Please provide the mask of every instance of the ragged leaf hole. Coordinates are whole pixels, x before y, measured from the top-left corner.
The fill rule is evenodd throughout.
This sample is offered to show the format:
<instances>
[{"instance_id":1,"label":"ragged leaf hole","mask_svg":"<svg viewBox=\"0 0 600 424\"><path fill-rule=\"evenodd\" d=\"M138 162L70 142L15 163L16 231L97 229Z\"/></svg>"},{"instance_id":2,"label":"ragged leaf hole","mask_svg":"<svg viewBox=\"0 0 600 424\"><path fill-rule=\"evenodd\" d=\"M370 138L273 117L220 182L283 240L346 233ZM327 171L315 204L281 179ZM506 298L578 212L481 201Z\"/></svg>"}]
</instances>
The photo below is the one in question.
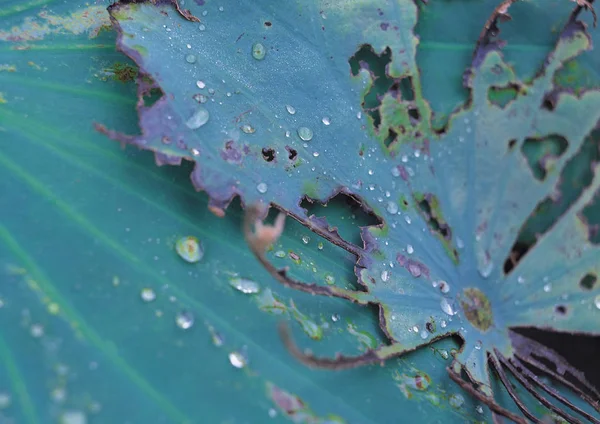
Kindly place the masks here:
<instances>
[{"instance_id":1,"label":"ragged leaf hole","mask_svg":"<svg viewBox=\"0 0 600 424\"><path fill-rule=\"evenodd\" d=\"M264 147L261 152L262 154L263 159L268 162L272 162L275 159L276 153L274 149L269 147Z\"/></svg>"},{"instance_id":2,"label":"ragged leaf hole","mask_svg":"<svg viewBox=\"0 0 600 424\"><path fill-rule=\"evenodd\" d=\"M512 84L508 86L498 87L494 86L490 87L488 91L488 101L497 106L503 109L511 102L517 98L518 94L518 88Z\"/></svg>"},{"instance_id":3,"label":"ragged leaf hole","mask_svg":"<svg viewBox=\"0 0 600 424\"><path fill-rule=\"evenodd\" d=\"M543 138L527 138L521 147L521 153L525 156L534 176L537 180L542 181L547 177L548 173L551 169L554 161L561 157L568 148L568 141L562 136L553 134Z\"/></svg>"}]
</instances>

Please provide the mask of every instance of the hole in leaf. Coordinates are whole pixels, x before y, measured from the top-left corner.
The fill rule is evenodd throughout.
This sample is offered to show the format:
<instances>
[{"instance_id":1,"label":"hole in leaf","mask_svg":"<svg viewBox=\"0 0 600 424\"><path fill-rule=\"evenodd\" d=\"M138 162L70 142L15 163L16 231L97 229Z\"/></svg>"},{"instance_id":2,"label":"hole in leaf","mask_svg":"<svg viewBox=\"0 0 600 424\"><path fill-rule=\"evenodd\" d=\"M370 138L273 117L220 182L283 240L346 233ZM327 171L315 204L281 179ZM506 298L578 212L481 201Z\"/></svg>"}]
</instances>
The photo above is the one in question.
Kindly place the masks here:
<instances>
[{"instance_id":1,"label":"hole in leaf","mask_svg":"<svg viewBox=\"0 0 600 424\"><path fill-rule=\"evenodd\" d=\"M269 27L273 26L271 25L273 24L269 21L265 21L264 24L264 26Z\"/></svg>"},{"instance_id":2,"label":"hole in leaf","mask_svg":"<svg viewBox=\"0 0 600 424\"><path fill-rule=\"evenodd\" d=\"M388 133L388 137L384 140L384 144L386 148L390 148L390 147L396 140L398 135L393 129L389 129Z\"/></svg>"},{"instance_id":3,"label":"hole in leaf","mask_svg":"<svg viewBox=\"0 0 600 424\"><path fill-rule=\"evenodd\" d=\"M152 107L158 100L164 96L164 94L162 90L158 88L153 88L148 91L149 92L144 93L143 98L145 108L146 107Z\"/></svg>"},{"instance_id":4,"label":"hole in leaf","mask_svg":"<svg viewBox=\"0 0 600 424\"><path fill-rule=\"evenodd\" d=\"M452 232L450 227L445 220L442 215L439 202L436 196L429 193L414 193L413 196L419 211L426 221L431 231L438 236L444 245L447 251L455 262L458 262L459 255L457 249L451 244Z\"/></svg>"},{"instance_id":5,"label":"hole in leaf","mask_svg":"<svg viewBox=\"0 0 600 424\"><path fill-rule=\"evenodd\" d=\"M548 196L538 204L533 212L527 219L521 228L517 239L504 265L504 270L507 275L537 242L539 238L549 230L557 221L577 200L590 185L593 177L593 173L591 164L600 161L600 150L597 145L600 140L600 130L594 130L586 139L577 153L568 160L561 172L555 191L561 194L557 196ZM583 210L582 215L588 220L587 224L590 232L589 236L592 243L600 244L600 210L600 204L597 200Z\"/></svg>"},{"instance_id":6,"label":"hole in leaf","mask_svg":"<svg viewBox=\"0 0 600 424\"><path fill-rule=\"evenodd\" d=\"M288 146L285 147L289 154L288 158L291 160L295 160L297 156L297 152L295 149L291 148Z\"/></svg>"},{"instance_id":7,"label":"hole in leaf","mask_svg":"<svg viewBox=\"0 0 600 424\"><path fill-rule=\"evenodd\" d=\"M564 305L557 305L555 308L555 313L559 315L563 316L567 314L567 307Z\"/></svg>"},{"instance_id":8,"label":"hole in leaf","mask_svg":"<svg viewBox=\"0 0 600 424\"><path fill-rule=\"evenodd\" d=\"M262 149L262 155L264 160L268 162L270 162L274 160L275 158L275 151L274 149L265 147L265 148Z\"/></svg>"},{"instance_id":9,"label":"hole in leaf","mask_svg":"<svg viewBox=\"0 0 600 424\"><path fill-rule=\"evenodd\" d=\"M500 107L505 108L509 103L517 98L518 92L517 86L512 85L501 87L491 87L488 91L488 99L491 103Z\"/></svg>"},{"instance_id":10,"label":"hole in leaf","mask_svg":"<svg viewBox=\"0 0 600 424\"><path fill-rule=\"evenodd\" d=\"M580 287L585 290L592 290L597 281L597 277L595 274L589 273L582 277L582 278L579 283Z\"/></svg>"},{"instance_id":11,"label":"hole in leaf","mask_svg":"<svg viewBox=\"0 0 600 424\"><path fill-rule=\"evenodd\" d=\"M508 150L511 151L512 151L512 150L515 146L517 142L517 140L515 139L513 139L508 142Z\"/></svg>"},{"instance_id":12,"label":"hole in leaf","mask_svg":"<svg viewBox=\"0 0 600 424\"><path fill-rule=\"evenodd\" d=\"M527 138L520 149L526 158L535 178L541 181L545 179L555 160L559 158L566 150L568 146L568 142L564 137L557 135L551 135L544 138Z\"/></svg>"},{"instance_id":13,"label":"hole in leaf","mask_svg":"<svg viewBox=\"0 0 600 424\"><path fill-rule=\"evenodd\" d=\"M358 246L362 246L359 227L373 226L382 224L382 220L371 211L364 208L360 201L352 196L343 193L339 193L326 203L322 204L313 200L308 197L304 198L300 206L307 210L307 216L325 217L330 228L337 227L340 235L343 239ZM334 207L328 208L329 204Z\"/></svg>"}]
</instances>

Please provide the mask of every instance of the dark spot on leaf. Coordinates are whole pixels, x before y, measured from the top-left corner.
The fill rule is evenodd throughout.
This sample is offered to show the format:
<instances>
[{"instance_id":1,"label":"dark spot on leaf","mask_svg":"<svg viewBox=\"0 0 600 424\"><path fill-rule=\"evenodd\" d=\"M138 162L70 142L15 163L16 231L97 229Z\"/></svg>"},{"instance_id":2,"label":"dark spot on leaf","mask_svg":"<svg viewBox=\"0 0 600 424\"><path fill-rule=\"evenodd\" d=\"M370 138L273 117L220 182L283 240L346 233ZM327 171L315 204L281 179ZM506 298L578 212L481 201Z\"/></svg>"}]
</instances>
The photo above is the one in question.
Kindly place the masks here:
<instances>
[{"instance_id":1,"label":"dark spot on leaf","mask_svg":"<svg viewBox=\"0 0 600 424\"><path fill-rule=\"evenodd\" d=\"M426 326L427 331L430 333L434 333L436 330L435 325L436 324L430 321L431 322L427 322L425 326Z\"/></svg>"},{"instance_id":2,"label":"dark spot on leaf","mask_svg":"<svg viewBox=\"0 0 600 424\"><path fill-rule=\"evenodd\" d=\"M595 274L589 273L582 277L582 278L579 283L580 287L585 290L592 290L597 281L597 277Z\"/></svg>"},{"instance_id":3,"label":"dark spot on leaf","mask_svg":"<svg viewBox=\"0 0 600 424\"><path fill-rule=\"evenodd\" d=\"M560 157L566 150L568 146L568 142L564 137L557 135L551 135L543 138L527 138L523 144L521 150L533 172L534 177L542 182L545 179L554 161Z\"/></svg>"},{"instance_id":4,"label":"dark spot on leaf","mask_svg":"<svg viewBox=\"0 0 600 424\"><path fill-rule=\"evenodd\" d=\"M511 151L515 146L517 142L518 141L514 139L510 139L512 140L509 140L508 145L508 150Z\"/></svg>"},{"instance_id":5,"label":"dark spot on leaf","mask_svg":"<svg viewBox=\"0 0 600 424\"><path fill-rule=\"evenodd\" d=\"M273 24L269 21L265 21L264 24L264 26L269 27L273 26L271 25Z\"/></svg>"},{"instance_id":6,"label":"dark spot on leaf","mask_svg":"<svg viewBox=\"0 0 600 424\"><path fill-rule=\"evenodd\" d=\"M268 162L270 162L274 160L275 158L275 151L274 149L265 147L265 148L262 149L262 155L264 160Z\"/></svg>"},{"instance_id":7,"label":"dark spot on leaf","mask_svg":"<svg viewBox=\"0 0 600 424\"><path fill-rule=\"evenodd\" d=\"M473 326L484 332L489 329L493 322L491 306L490 301L480 289L472 287L464 289L463 294L459 300L465 316Z\"/></svg>"},{"instance_id":8,"label":"dark spot on leaf","mask_svg":"<svg viewBox=\"0 0 600 424\"><path fill-rule=\"evenodd\" d=\"M555 313L559 315L563 316L567 314L567 307L564 305L557 305L555 308Z\"/></svg>"},{"instance_id":9,"label":"dark spot on leaf","mask_svg":"<svg viewBox=\"0 0 600 424\"><path fill-rule=\"evenodd\" d=\"M381 22L380 27L383 31L387 31L388 27L389 27L389 23L382 23Z\"/></svg>"}]
</instances>

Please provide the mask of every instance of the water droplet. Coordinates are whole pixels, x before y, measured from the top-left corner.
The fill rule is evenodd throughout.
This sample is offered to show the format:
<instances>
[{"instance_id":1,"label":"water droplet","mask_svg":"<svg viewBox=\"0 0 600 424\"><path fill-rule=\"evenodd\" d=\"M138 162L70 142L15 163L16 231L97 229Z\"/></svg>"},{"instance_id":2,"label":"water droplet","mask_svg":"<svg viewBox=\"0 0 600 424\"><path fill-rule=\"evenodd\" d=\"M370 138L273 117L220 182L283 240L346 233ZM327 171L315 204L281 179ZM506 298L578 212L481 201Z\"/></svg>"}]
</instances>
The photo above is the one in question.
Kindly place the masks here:
<instances>
[{"instance_id":1,"label":"water droplet","mask_svg":"<svg viewBox=\"0 0 600 424\"><path fill-rule=\"evenodd\" d=\"M179 239L176 243L175 248L180 257L187 261L191 263L195 263L201 260L204 255L204 249L201 242L197 238L193 236L188 236Z\"/></svg>"},{"instance_id":2,"label":"water droplet","mask_svg":"<svg viewBox=\"0 0 600 424\"><path fill-rule=\"evenodd\" d=\"M392 176L397 177L399 177L401 174L400 169L396 166L392 168L391 171Z\"/></svg>"},{"instance_id":3,"label":"water droplet","mask_svg":"<svg viewBox=\"0 0 600 424\"><path fill-rule=\"evenodd\" d=\"M547 293L550 292L552 287L551 288L551 284L547 284L543 286L544 293L545 292Z\"/></svg>"},{"instance_id":4,"label":"water droplet","mask_svg":"<svg viewBox=\"0 0 600 424\"><path fill-rule=\"evenodd\" d=\"M440 326L443 328L446 328L447 327L447 323L446 320L442 319L440 322Z\"/></svg>"},{"instance_id":5,"label":"water droplet","mask_svg":"<svg viewBox=\"0 0 600 424\"><path fill-rule=\"evenodd\" d=\"M368 170L368 175L374 175L374 171L371 169Z\"/></svg>"},{"instance_id":6,"label":"water droplet","mask_svg":"<svg viewBox=\"0 0 600 424\"><path fill-rule=\"evenodd\" d=\"M526 281L525 280L522 276L518 276L517 278L517 282L520 284L522 284Z\"/></svg>"},{"instance_id":7,"label":"water droplet","mask_svg":"<svg viewBox=\"0 0 600 424\"><path fill-rule=\"evenodd\" d=\"M451 406L455 408L459 408L463 405L465 401L464 397L460 394L453 394L449 396L449 402Z\"/></svg>"},{"instance_id":8,"label":"water droplet","mask_svg":"<svg viewBox=\"0 0 600 424\"><path fill-rule=\"evenodd\" d=\"M207 123L209 119L209 113L207 109L203 107L199 107L196 111L186 122L186 126L191 129L197 129L201 127Z\"/></svg>"},{"instance_id":9,"label":"water droplet","mask_svg":"<svg viewBox=\"0 0 600 424\"><path fill-rule=\"evenodd\" d=\"M284 251L280 250L276 251L274 255L279 258L284 258L286 255Z\"/></svg>"},{"instance_id":10,"label":"water droplet","mask_svg":"<svg viewBox=\"0 0 600 424\"><path fill-rule=\"evenodd\" d=\"M194 323L194 317L190 312L186 311L182 311L176 315L176 323L179 328L186 330L192 327Z\"/></svg>"},{"instance_id":11,"label":"water droplet","mask_svg":"<svg viewBox=\"0 0 600 424\"><path fill-rule=\"evenodd\" d=\"M406 215L404 217L405 222L410 225L412 221L410 217Z\"/></svg>"},{"instance_id":12,"label":"water droplet","mask_svg":"<svg viewBox=\"0 0 600 424\"><path fill-rule=\"evenodd\" d=\"M381 272L381 280L385 282L387 282L389 278L389 271L385 270Z\"/></svg>"},{"instance_id":13,"label":"water droplet","mask_svg":"<svg viewBox=\"0 0 600 424\"><path fill-rule=\"evenodd\" d=\"M268 412L269 417L272 418L276 417L277 416L277 412L274 408L270 408Z\"/></svg>"},{"instance_id":14,"label":"water droplet","mask_svg":"<svg viewBox=\"0 0 600 424\"><path fill-rule=\"evenodd\" d=\"M224 10L224 7L222 6L221 6L217 9L221 12L225 11Z\"/></svg>"},{"instance_id":15,"label":"water droplet","mask_svg":"<svg viewBox=\"0 0 600 424\"><path fill-rule=\"evenodd\" d=\"M189 54L185 56L186 63L187 62L191 64L195 63L197 59L196 56L192 54Z\"/></svg>"},{"instance_id":16,"label":"water droplet","mask_svg":"<svg viewBox=\"0 0 600 424\"><path fill-rule=\"evenodd\" d=\"M203 81L199 80L197 82L196 80L196 85L199 89L203 89L207 86L206 85Z\"/></svg>"},{"instance_id":17,"label":"water droplet","mask_svg":"<svg viewBox=\"0 0 600 424\"><path fill-rule=\"evenodd\" d=\"M325 278L325 282L330 285L334 284L335 282L335 278L331 275L326 275Z\"/></svg>"},{"instance_id":18,"label":"water droplet","mask_svg":"<svg viewBox=\"0 0 600 424\"><path fill-rule=\"evenodd\" d=\"M33 324L30 328L30 333L32 337L38 338L43 336L44 334L44 329L42 325L38 324Z\"/></svg>"},{"instance_id":19,"label":"water droplet","mask_svg":"<svg viewBox=\"0 0 600 424\"><path fill-rule=\"evenodd\" d=\"M230 281L230 285L239 291L246 294L254 294L259 292L260 290L259 284L254 281L242 278L231 278Z\"/></svg>"},{"instance_id":20,"label":"water droplet","mask_svg":"<svg viewBox=\"0 0 600 424\"><path fill-rule=\"evenodd\" d=\"M442 293L447 293L450 291L450 287L448 283L447 282L443 280L439 280L437 283L437 285Z\"/></svg>"},{"instance_id":21,"label":"water droplet","mask_svg":"<svg viewBox=\"0 0 600 424\"><path fill-rule=\"evenodd\" d=\"M477 405L475 409L477 413L482 414L483 414L484 410L482 406L481 405Z\"/></svg>"},{"instance_id":22,"label":"water droplet","mask_svg":"<svg viewBox=\"0 0 600 424\"><path fill-rule=\"evenodd\" d=\"M87 418L84 412L80 411L72 410L70 411L66 411L61 414L59 420L59 424L87 424Z\"/></svg>"},{"instance_id":23,"label":"water droplet","mask_svg":"<svg viewBox=\"0 0 600 424\"><path fill-rule=\"evenodd\" d=\"M302 235L302 239L301 237L303 243L306 244L308 244L310 240L310 238L308 236L304 235L303 237Z\"/></svg>"},{"instance_id":24,"label":"water droplet","mask_svg":"<svg viewBox=\"0 0 600 424\"><path fill-rule=\"evenodd\" d=\"M323 117L322 119L322 123L327 126L329 126L331 122L329 117Z\"/></svg>"},{"instance_id":25,"label":"water droplet","mask_svg":"<svg viewBox=\"0 0 600 424\"><path fill-rule=\"evenodd\" d=\"M240 128L244 133L248 134L252 134L256 131L255 128L248 124L245 124L240 127Z\"/></svg>"},{"instance_id":26,"label":"water droplet","mask_svg":"<svg viewBox=\"0 0 600 424\"><path fill-rule=\"evenodd\" d=\"M10 394L6 392L0 392L0 410L9 407L11 404L12 399Z\"/></svg>"},{"instance_id":27,"label":"water droplet","mask_svg":"<svg viewBox=\"0 0 600 424\"><path fill-rule=\"evenodd\" d=\"M413 246L409 244L408 244L406 248L407 253L409 254L413 254L414 250Z\"/></svg>"},{"instance_id":28,"label":"water droplet","mask_svg":"<svg viewBox=\"0 0 600 424\"><path fill-rule=\"evenodd\" d=\"M209 88L208 91L209 94L213 95L215 92L214 88Z\"/></svg>"},{"instance_id":29,"label":"water droplet","mask_svg":"<svg viewBox=\"0 0 600 424\"><path fill-rule=\"evenodd\" d=\"M260 43L255 43L252 47L252 55L255 59L260 60L264 59L264 58L266 54L266 50L264 46Z\"/></svg>"},{"instance_id":30,"label":"water droplet","mask_svg":"<svg viewBox=\"0 0 600 424\"><path fill-rule=\"evenodd\" d=\"M262 194L264 194L267 192L268 188L266 183L262 182L257 185L257 191Z\"/></svg>"},{"instance_id":31,"label":"water droplet","mask_svg":"<svg viewBox=\"0 0 600 424\"><path fill-rule=\"evenodd\" d=\"M207 16L208 12L209 11L205 10L202 12L202 16Z\"/></svg>"},{"instance_id":32,"label":"water droplet","mask_svg":"<svg viewBox=\"0 0 600 424\"><path fill-rule=\"evenodd\" d=\"M231 364L235 367L239 369L244 368L247 364L246 358L240 352L234 351L229 354L229 360Z\"/></svg>"},{"instance_id":33,"label":"water droplet","mask_svg":"<svg viewBox=\"0 0 600 424\"><path fill-rule=\"evenodd\" d=\"M299 137L304 141L310 141L313 137L313 131L306 127L299 127L297 131Z\"/></svg>"},{"instance_id":34,"label":"water droplet","mask_svg":"<svg viewBox=\"0 0 600 424\"><path fill-rule=\"evenodd\" d=\"M334 322L335 322L339 321L340 317L340 315L339 314L335 314L331 316L331 320Z\"/></svg>"},{"instance_id":35,"label":"water droplet","mask_svg":"<svg viewBox=\"0 0 600 424\"><path fill-rule=\"evenodd\" d=\"M390 200L387 204L386 210L391 214L397 214L398 210L398 206L395 202L391 201Z\"/></svg>"},{"instance_id":36,"label":"water droplet","mask_svg":"<svg viewBox=\"0 0 600 424\"><path fill-rule=\"evenodd\" d=\"M207 102L209 98L202 94L195 94L193 97L193 99L197 101L198 103L203 104Z\"/></svg>"},{"instance_id":37,"label":"water droplet","mask_svg":"<svg viewBox=\"0 0 600 424\"><path fill-rule=\"evenodd\" d=\"M595 298L594 303L597 309L600 309L600 295L597 295Z\"/></svg>"},{"instance_id":38,"label":"water droplet","mask_svg":"<svg viewBox=\"0 0 600 424\"><path fill-rule=\"evenodd\" d=\"M322 242L319 242L317 246L318 250L323 250L324 245L323 244Z\"/></svg>"},{"instance_id":39,"label":"water droplet","mask_svg":"<svg viewBox=\"0 0 600 424\"><path fill-rule=\"evenodd\" d=\"M423 339L427 339L429 335L429 334L426 330L422 330L420 334L420 337Z\"/></svg>"},{"instance_id":40,"label":"water droplet","mask_svg":"<svg viewBox=\"0 0 600 424\"><path fill-rule=\"evenodd\" d=\"M475 348L476 350L480 350L482 346L482 343L479 339L475 344Z\"/></svg>"},{"instance_id":41,"label":"water droplet","mask_svg":"<svg viewBox=\"0 0 600 424\"><path fill-rule=\"evenodd\" d=\"M416 334L417 332L418 334L419 330L418 326L413 326L412 329Z\"/></svg>"},{"instance_id":42,"label":"water droplet","mask_svg":"<svg viewBox=\"0 0 600 424\"><path fill-rule=\"evenodd\" d=\"M294 115L296 113L296 109L293 106L289 105L285 105L286 109L289 114Z\"/></svg>"},{"instance_id":43,"label":"water droplet","mask_svg":"<svg viewBox=\"0 0 600 424\"><path fill-rule=\"evenodd\" d=\"M204 24L200 24L199 26L199 30L201 31L205 31L206 30L206 26Z\"/></svg>"},{"instance_id":44,"label":"water droplet","mask_svg":"<svg viewBox=\"0 0 600 424\"><path fill-rule=\"evenodd\" d=\"M362 117L362 113L359 111L356 115L357 119L361 119Z\"/></svg>"},{"instance_id":45,"label":"water droplet","mask_svg":"<svg viewBox=\"0 0 600 424\"><path fill-rule=\"evenodd\" d=\"M443 312L451 316L452 316L456 313L452 306L448 300L447 298L443 298L440 303L441 308Z\"/></svg>"},{"instance_id":46,"label":"water droplet","mask_svg":"<svg viewBox=\"0 0 600 424\"><path fill-rule=\"evenodd\" d=\"M439 352L441 357L444 359L448 359L449 357L449 355L447 351L445 350L440 350Z\"/></svg>"},{"instance_id":47,"label":"water droplet","mask_svg":"<svg viewBox=\"0 0 600 424\"><path fill-rule=\"evenodd\" d=\"M214 327L210 325L207 325L208 330L211 335L211 340L214 345L218 347L222 346L224 343L224 339L220 333L218 333Z\"/></svg>"},{"instance_id":48,"label":"water droplet","mask_svg":"<svg viewBox=\"0 0 600 424\"><path fill-rule=\"evenodd\" d=\"M140 293L140 295L141 299L145 302L150 302L155 300L156 299L156 295L154 291L150 288L143 288Z\"/></svg>"}]
</instances>

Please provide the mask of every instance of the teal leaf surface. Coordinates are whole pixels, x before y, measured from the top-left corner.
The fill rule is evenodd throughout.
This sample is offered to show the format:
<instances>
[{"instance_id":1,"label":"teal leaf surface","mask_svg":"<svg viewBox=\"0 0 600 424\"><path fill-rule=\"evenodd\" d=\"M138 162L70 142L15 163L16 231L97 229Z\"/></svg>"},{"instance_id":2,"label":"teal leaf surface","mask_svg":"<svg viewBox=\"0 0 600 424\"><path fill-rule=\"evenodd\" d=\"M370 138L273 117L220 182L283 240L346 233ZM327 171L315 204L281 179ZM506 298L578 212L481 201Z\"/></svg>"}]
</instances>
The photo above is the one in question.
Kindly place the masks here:
<instances>
[{"instance_id":1,"label":"teal leaf surface","mask_svg":"<svg viewBox=\"0 0 600 424\"><path fill-rule=\"evenodd\" d=\"M241 232L244 211L236 198L219 219L229 201L224 192L196 193L189 183L191 164L184 160L181 167L155 167L153 154L109 142L92 127L95 122L121 134L138 133L135 80L156 95L148 75L168 94L162 75L168 67L180 84L191 85L190 95L204 94L209 115L207 123L184 140L212 159L201 162L211 187L224 187L230 176L243 181L245 205L259 199L298 200L304 194L321 201L351 180L364 180L357 198L379 216L388 235L373 227L361 234L382 253L370 251L360 278L379 277L381 258L411 245L412 256L427 266L453 273L447 298L453 299L463 285L457 279L469 260L475 270L475 261L463 252L475 246L452 241L459 253L458 266L441 234L417 234L428 224L455 229L461 216L441 198L439 216L431 199L411 198L403 177L393 177L392 170L406 153L415 181L423 170L414 166L415 153L399 139L393 156L381 151L381 136L372 129L373 107L362 100L378 102L371 74L361 67L358 43L371 41L378 56L389 42L361 35L361 20L347 21L335 39L321 33L340 28L343 14L357 13L355 2L322 2L322 8L303 6L285 11L219 2L185 1L202 23L185 21L169 6L148 25L169 40L196 56L195 66L162 50L165 60L139 74L135 63L116 50L106 1L0 0L0 309L0 423L287 423L492 422L492 417L485 405L449 379L447 369L461 344L456 339L426 340L429 345L379 364L335 373L308 369L287 353L276 331L277 322L286 321L299 341L320 356L359 355L390 341L381 331L376 310L333 297L315 296L280 287L249 251ZM437 112L429 118L437 129L463 100L462 74L472 55L474 43L495 1L432 2L417 13L410 2L397 2L389 21L411 15L420 41L416 50L422 94L414 101ZM356 256L316 236L305 224L315 222L322 229L322 220L306 221L304 207L329 220L348 243L361 244L358 228L379 223L337 196L324 207L293 205L303 225L288 219L284 232L266 256L296 278L346 290L354 289ZM571 2L553 0L547 9L525 3L514 11L515 22L535 16L539 24L520 30L504 50L517 75L532 79L557 38L549 27L563 28ZM269 23L296 45L295 73L283 73L291 89L282 103L274 93L270 104L256 93L249 104L247 83L260 88L276 77L273 45L263 38ZM563 215L554 205L569 205L579 192L593 193L590 163L598 152L588 137L570 166L573 170L557 184L579 185L546 205L550 217ZM599 83L596 73L599 58L587 49L557 72L554 84L580 93ZM237 108L248 104L261 110L230 125L250 148L240 165L221 155L226 140L217 125L203 138L209 126L235 119ZM439 297L431 298L424 275L415 280L392 258L394 266L387 275L388 284L416 284L410 296L424 310L441 311ZM591 334L589 310L581 309L582 318L570 317L563 327ZM161 153L158 160L172 160L182 152L160 139L159 149L150 137L146 147ZM519 318L506 312L502 325L544 325L518 307ZM471 344L473 334L461 312L446 320ZM569 275L553 274L552 294L541 301L554 306ZM173 119L182 122L194 108L175 97ZM566 214L562 233L573 247L579 235L568 225L578 217ZM441 336L447 331L439 319L414 325ZM498 403L516 412L506 392L491 378ZM199 262L190 261L191 237L197 237L204 251ZM296 137L299 125L314 132L308 151ZM400 213L395 230L387 208L393 191ZM507 345L506 337L482 338L482 350ZM587 273L579 286L588 290L584 301L597 293L597 285ZM289 161L285 131L290 130L299 164ZM383 290L377 293L388 312L399 306ZM251 57L258 41L267 49L260 62ZM517 299L535 300L533 290L514 293ZM539 415L548 413L537 402L525 399ZM388 199L384 189L388 178L396 184ZM399 314L404 320L421 312L409 309ZM416 72L415 60L407 53L409 72ZM559 147L542 146L553 155L561 155ZM193 75L176 72L179 66L195 70ZM269 120L288 118L282 129ZM251 64L246 68L232 59L237 56ZM268 186L264 197L257 189L262 181ZM201 49L200 36L214 37ZM251 72L255 63L263 64L260 74ZM210 60L201 59L204 49L211 49ZM323 97L326 88L340 97ZM543 230L552 219L534 224ZM324 48L335 58L322 60ZM364 165L355 163L362 148ZM470 17L450 21L448 14ZM214 111L218 102L231 109ZM583 212L592 223L593 209ZM266 160L275 154L270 172ZM530 156L544 158L545 149ZM584 263L578 269L594 274ZM577 265L563 269L577 274ZM413 337L406 346L421 343ZM296 108L291 116L285 104ZM197 73L202 68L213 77Z\"/></svg>"}]
</instances>

